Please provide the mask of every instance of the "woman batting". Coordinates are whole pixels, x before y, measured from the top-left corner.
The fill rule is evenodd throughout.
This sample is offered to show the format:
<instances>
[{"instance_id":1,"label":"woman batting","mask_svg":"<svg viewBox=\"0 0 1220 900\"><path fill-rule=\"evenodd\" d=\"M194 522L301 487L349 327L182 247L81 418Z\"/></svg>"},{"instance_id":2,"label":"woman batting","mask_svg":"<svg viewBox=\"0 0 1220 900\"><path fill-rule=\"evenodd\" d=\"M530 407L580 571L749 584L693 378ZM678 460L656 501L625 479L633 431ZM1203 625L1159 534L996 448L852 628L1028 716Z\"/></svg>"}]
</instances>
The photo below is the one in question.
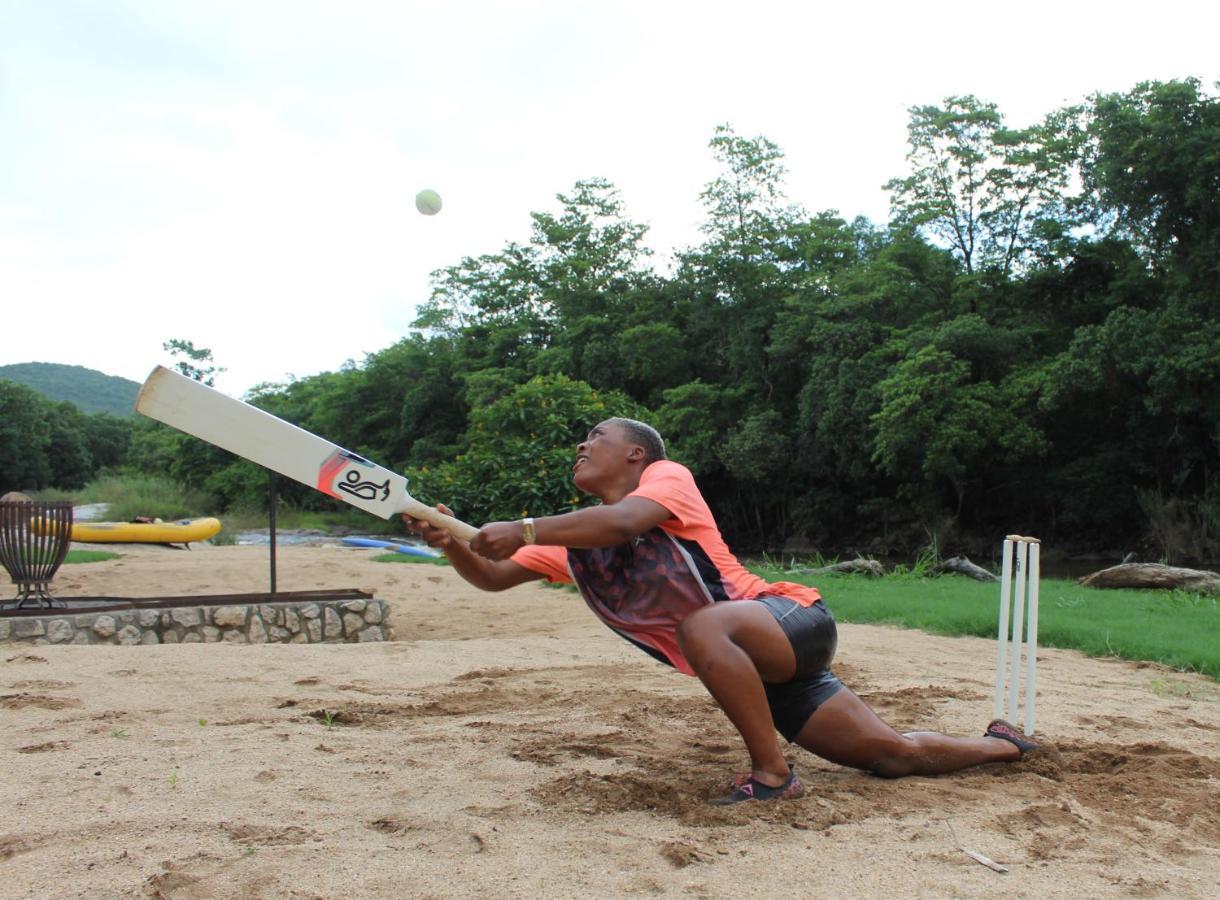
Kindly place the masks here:
<instances>
[{"instance_id":1,"label":"woman batting","mask_svg":"<svg viewBox=\"0 0 1220 900\"><path fill-rule=\"evenodd\" d=\"M592 611L614 631L663 663L699 678L742 736L751 759L751 772L733 780L731 793L712 801L722 804L793 797L802 793L800 780L785 758L775 733L825 759L886 777L945 773L988 762L1014 761L1036 746L1007 722L994 720L981 738L953 737L931 732L900 733L884 722L830 671L838 637L833 617L816 589L785 582L767 583L742 567L727 547L688 469L666 458L663 440L654 428L631 419L613 418L596 425L576 449L572 480L579 489L602 500L599 505L559 515L485 525L468 544L424 522L406 519L432 546L444 551L458 573L476 587L495 592L536 579L575 583Z\"/></svg>"}]
</instances>

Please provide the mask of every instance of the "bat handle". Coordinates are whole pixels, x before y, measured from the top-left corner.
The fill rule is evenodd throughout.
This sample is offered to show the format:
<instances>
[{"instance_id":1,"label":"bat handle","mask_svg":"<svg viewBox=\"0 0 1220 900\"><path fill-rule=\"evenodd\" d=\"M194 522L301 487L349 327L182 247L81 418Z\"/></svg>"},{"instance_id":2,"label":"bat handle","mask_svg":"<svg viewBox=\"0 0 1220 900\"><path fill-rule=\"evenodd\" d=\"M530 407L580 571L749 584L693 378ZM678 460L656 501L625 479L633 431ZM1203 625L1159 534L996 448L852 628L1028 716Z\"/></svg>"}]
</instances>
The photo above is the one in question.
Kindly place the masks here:
<instances>
[{"instance_id":1,"label":"bat handle","mask_svg":"<svg viewBox=\"0 0 1220 900\"><path fill-rule=\"evenodd\" d=\"M477 533L478 529L451 516L447 515L412 498L408 498L407 502L400 511L416 519L424 520L435 526L445 530L455 537L469 542Z\"/></svg>"}]
</instances>

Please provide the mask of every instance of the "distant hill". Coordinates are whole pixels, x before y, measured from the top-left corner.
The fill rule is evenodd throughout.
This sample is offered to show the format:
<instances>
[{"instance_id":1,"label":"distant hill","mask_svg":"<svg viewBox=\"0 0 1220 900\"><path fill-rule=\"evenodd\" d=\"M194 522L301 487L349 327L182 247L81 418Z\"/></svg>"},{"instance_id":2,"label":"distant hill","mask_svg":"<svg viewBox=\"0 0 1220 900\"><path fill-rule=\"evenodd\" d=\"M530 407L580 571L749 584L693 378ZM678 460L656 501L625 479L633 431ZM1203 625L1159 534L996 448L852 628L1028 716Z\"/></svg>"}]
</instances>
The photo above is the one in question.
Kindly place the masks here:
<instances>
[{"instance_id":1,"label":"distant hill","mask_svg":"<svg viewBox=\"0 0 1220 900\"><path fill-rule=\"evenodd\" d=\"M119 417L132 416L140 384L134 381L80 366L37 362L0 366L0 378L26 386L53 400L70 402L86 413L107 412Z\"/></svg>"}]
</instances>

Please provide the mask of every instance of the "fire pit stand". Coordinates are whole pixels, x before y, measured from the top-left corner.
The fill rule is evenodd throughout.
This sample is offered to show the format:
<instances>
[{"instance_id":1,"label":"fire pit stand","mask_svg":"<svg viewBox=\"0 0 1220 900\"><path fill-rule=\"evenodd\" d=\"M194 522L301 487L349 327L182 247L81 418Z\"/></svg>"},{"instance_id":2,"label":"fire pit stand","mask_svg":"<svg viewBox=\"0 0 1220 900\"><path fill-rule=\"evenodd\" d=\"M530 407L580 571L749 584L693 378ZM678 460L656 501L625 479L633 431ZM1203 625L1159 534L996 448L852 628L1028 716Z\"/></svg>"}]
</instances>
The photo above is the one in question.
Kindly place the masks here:
<instances>
[{"instance_id":1,"label":"fire pit stand","mask_svg":"<svg viewBox=\"0 0 1220 900\"><path fill-rule=\"evenodd\" d=\"M0 561L18 588L15 605L3 604L7 608L57 608L66 605L50 596L49 583L66 556L71 539L73 509L70 501L0 502Z\"/></svg>"}]
</instances>

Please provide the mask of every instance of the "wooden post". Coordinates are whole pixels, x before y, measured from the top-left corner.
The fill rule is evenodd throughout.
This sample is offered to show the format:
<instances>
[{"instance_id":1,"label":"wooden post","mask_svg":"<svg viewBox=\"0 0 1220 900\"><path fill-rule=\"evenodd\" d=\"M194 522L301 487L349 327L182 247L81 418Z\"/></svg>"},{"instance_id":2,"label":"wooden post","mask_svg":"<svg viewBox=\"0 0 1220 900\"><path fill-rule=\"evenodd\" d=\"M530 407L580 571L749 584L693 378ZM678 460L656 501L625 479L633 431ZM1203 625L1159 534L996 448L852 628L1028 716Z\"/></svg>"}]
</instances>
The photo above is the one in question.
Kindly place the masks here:
<instances>
[{"instance_id":1,"label":"wooden post","mask_svg":"<svg viewBox=\"0 0 1220 900\"><path fill-rule=\"evenodd\" d=\"M270 593L275 594L277 590L276 555L277 544L276 539L276 518L278 502L276 476L274 472L268 470L269 517L270 569Z\"/></svg>"}]
</instances>

